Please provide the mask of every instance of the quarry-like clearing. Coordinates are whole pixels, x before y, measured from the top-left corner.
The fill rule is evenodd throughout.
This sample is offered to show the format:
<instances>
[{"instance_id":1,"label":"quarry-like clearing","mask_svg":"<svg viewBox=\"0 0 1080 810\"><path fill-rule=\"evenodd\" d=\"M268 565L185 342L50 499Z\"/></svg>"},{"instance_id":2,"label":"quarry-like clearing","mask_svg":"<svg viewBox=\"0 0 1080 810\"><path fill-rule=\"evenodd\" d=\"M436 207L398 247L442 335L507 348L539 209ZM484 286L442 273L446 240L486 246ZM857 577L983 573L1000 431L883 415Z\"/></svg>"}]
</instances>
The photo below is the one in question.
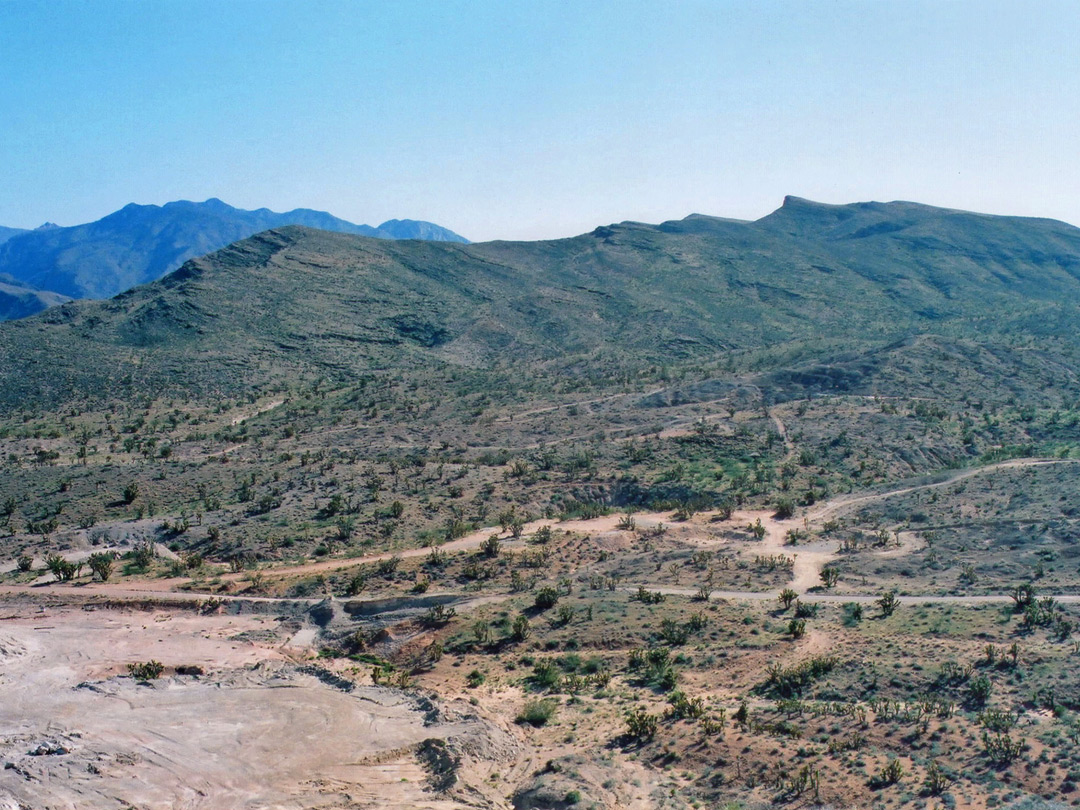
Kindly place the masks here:
<instances>
[{"instance_id":1,"label":"quarry-like clearing","mask_svg":"<svg viewBox=\"0 0 1080 810\"><path fill-rule=\"evenodd\" d=\"M476 737L488 745L504 735L469 713L439 708L399 691L367 685L347 692L306 673L289 657L306 652L281 646L290 634L279 632L277 619L267 616L200 615L189 612L26 607L8 602L0 608L0 754L0 808L8 809L110 807L176 808L457 807L424 791L429 775L413 755L415 745L432 738L466 741ZM169 664L162 679L140 683L127 675L127 664L153 659ZM201 667L203 675L175 675L176 665Z\"/></svg>"}]
</instances>

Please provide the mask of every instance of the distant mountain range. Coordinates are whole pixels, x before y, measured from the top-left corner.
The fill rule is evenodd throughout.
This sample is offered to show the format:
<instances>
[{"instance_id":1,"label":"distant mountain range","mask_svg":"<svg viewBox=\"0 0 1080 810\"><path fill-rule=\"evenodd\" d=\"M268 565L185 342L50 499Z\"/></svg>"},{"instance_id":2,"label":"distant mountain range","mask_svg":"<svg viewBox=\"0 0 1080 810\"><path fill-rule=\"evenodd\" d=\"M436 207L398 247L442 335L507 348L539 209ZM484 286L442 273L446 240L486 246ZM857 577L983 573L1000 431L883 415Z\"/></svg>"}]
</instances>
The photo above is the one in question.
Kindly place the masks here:
<instances>
[{"instance_id":1,"label":"distant mountain range","mask_svg":"<svg viewBox=\"0 0 1080 810\"><path fill-rule=\"evenodd\" d=\"M29 232L23 229L0 226L0 245L12 237L21 234Z\"/></svg>"},{"instance_id":2,"label":"distant mountain range","mask_svg":"<svg viewBox=\"0 0 1080 810\"><path fill-rule=\"evenodd\" d=\"M73 300L69 297L46 291L40 291L22 284L7 274L0 274L0 320L23 318L48 308Z\"/></svg>"},{"instance_id":3,"label":"distant mountain range","mask_svg":"<svg viewBox=\"0 0 1080 810\"><path fill-rule=\"evenodd\" d=\"M40 292L37 310L28 298L19 307L5 306L5 299L0 298L0 319L21 317L44 308L46 301L69 298L107 298L135 286L159 279L191 258L209 253L264 230L292 225L386 239L413 239L467 243L466 238L430 222L393 219L377 227L354 224L326 213L303 208L279 214L264 208L252 211L235 208L215 198L204 202L176 201L161 206L131 204L97 221L71 227L48 226L31 231L0 227L0 273L10 277L9 282L27 290Z\"/></svg>"},{"instance_id":4,"label":"distant mountain range","mask_svg":"<svg viewBox=\"0 0 1080 810\"><path fill-rule=\"evenodd\" d=\"M378 240L293 226L266 231L189 262L173 274L108 301L78 301L0 327L0 398L60 397L121 390L248 391L305 374L347 379L373 368L449 367L483 369L508 363L528 377L598 374L617 381L642 369L763 351L755 369L783 368L773 387L852 388L874 394L869 358L882 346L901 346L893 362L910 380L941 381L943 371L917 377L911 351L925 351L925 344L904 342L919 334L995 345L1022 337L1056 348L1049 355L1015 354L1073 378L1072 344L1080 326L1080 229L1056 221L982 215L906 203L825 205L789 197L781 209L753 223L697 215L656 225L626 222L564 240L468 244ZM965 367L941 360L950 380Z\"/></svg>"}]
</instances>

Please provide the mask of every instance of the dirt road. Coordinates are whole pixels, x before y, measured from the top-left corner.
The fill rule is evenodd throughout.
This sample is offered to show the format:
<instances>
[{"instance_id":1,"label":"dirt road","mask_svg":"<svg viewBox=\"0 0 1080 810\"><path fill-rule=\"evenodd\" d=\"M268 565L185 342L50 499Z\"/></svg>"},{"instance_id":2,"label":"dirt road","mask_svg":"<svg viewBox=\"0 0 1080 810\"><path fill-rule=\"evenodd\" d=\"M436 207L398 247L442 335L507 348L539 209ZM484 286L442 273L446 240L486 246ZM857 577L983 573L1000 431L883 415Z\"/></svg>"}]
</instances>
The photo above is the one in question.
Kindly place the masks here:
<instances>
[{"instance_id":1,"label":"dirt road","mask_svg":"<svg viewBox=\"0 0 1080 810\"><path fill-rule=\"evenodd\" d=\"M778 520L769 511L741 510L731 516L730 525L741 528L760 520L765 532L762 542L753 546L756 553L789 555L795 558L792 577L785 585L804 595L807 601L832 602L873 601L877 595L840 595L806 592L820 584L820 574L823 567L836 558L834 543L824 541L790 546L785 543L789 530L821 524L861 505L922 490L944 487L956 482L1006 469L1080 463L1077 459L1048 459L1033 458L1010 460L979 468L953 471L939 480L923 484L905 485L877 493L840 496L819 504L788 520ZM513 540L494 527L487 527L439 546L440 551L451 553L477 550L491 534L498 534L505 549L512 550L525 547L528 538L544 525L570 532L597 534L615 531L623 515L615 514L592 519L558 522L548 519L532 521L524 526L522 540ZM82 596L95 595L117 599L145 599L149 597L178 601L194 601L215 595L173 591L183 580L149 580L129 583L82 583L77 586L49 587L50 594L59 594L65 589L77 590ZM413 548L349 558L341 558L263 569L262 574L270 579L344 570L394 557L413 558L429 555L431 548ZM985 603L1010 601L1009 594L966 596L914 595L898 597L902 603ZM715 591L712 597L733 600L758 600L775 598L775 591ZM638 513L633 517L640 528L671 521L669 513ZM696 589L652 585L642 581L627 589L636 590L639 584L666 593L690 596L696 593ZM243 599L258 602L314 603L321 600L275 600L269 597L240 596L221 596L231 600ZM0 593L34 592L26 586L0 586ZM907 542L898 549L890 549L886 554L905 553L915 546ZM1080 598L1069 595L1055 595L1063 603L1074 603ZM244 574L223 574L222 580L240 580ZM709 514L703 513L698 519L709 519Z\"/></svg>"}]
</instances>

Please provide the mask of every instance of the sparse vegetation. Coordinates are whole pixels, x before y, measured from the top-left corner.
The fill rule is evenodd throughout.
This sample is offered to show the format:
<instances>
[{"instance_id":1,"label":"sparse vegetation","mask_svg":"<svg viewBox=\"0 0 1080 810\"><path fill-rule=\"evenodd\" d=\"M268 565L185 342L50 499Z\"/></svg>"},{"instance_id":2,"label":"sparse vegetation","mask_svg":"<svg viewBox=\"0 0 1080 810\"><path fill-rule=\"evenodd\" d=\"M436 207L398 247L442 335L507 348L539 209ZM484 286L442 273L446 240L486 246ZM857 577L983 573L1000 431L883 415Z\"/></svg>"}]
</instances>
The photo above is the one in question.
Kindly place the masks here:
<instances>
[{"instance_id":1,"label":"sparse vegetation","mask_svg":"<svg viewBox=\"0 0 1080 810\"><path fill-rule=\"evenodd\" d=\"M333 689L401 688L433 724L443 697L460 699L451 711L520 724L532 758L555 757L536 774L493 777L483 789L502 802L536 782L549 804L697 805L933 806L1018 806L1034 796L1070 801L1078 783L1077 630L1075 536L1080 388L1068 280L1049 258L1028 266L978 228L978 254L962 259L938 219L923 222L924 238L944 244L931 273L893 242L889 260L863 246L891 239L886 230L818 245L797 261L788 254L803 237L749 229L737 257L723 235L742 226L699 219L663 228L619 226L546 248L386 246L299 230L267 253L261 240L196 264L199 288L180 277L115 301L75 306L0 336L10 366L0 371L0 452L6 483L0 518L10 561L3 583L22 597L102 604L130 591L182 590L184 614L205 619L248 603L287 614L266 637L305 639L318 615L316 678ZM426 773L461 778L454 741L427 745ZM27 360L48 339L61 358L30 387ZM242 278L274 322L235 304L234 279ZM128 376L115 379L113 335L123 335ZM130 668L137 680L160 678L165 668L153 660ZM76 584L38 588L37 557L54 579ZM1056 293L1049 302L1024 279L1034 271ZM985 252L1013 285L1006 289L980 263ZM649 770L665 795L631 785ZM1068 257L1057 234L1043 255ZM144 622L163 637L168 622ZM358 289L367 314L356 319Z\"/></svg>"},{"instance_id":2,"label":"sparse vegetation","mask_svg":"<svg viewBox=\"0 0 1080 810\"><path fill-rule=\"evenodd\" d=\"M156 660L150 660L145 662L133 663L128 665L128 670L131 677L137 680L148 681L158 679L162 674L164 670L164 665Z\"/></svg>"}]
</instances>

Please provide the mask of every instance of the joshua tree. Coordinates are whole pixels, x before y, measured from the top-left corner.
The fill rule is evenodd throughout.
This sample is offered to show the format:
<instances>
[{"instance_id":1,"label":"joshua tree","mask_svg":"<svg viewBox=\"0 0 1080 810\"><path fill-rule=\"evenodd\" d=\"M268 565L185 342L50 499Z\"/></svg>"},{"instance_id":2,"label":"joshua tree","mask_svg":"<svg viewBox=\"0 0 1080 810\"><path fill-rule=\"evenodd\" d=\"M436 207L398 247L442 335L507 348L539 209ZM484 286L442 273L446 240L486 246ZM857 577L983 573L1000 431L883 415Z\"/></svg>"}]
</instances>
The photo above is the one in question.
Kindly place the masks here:
<instances>
[{"instance_id":1,"label":"joshua tree","mask_svg":"<svg viewBox=\"0 0 1080 810\"><path fill-rule=\"evenodd\" d=\"M894 591L889 591L876 601L876 602L881 609L884 616L891 616L899 605L899 601L896 597Z\"/></svg>"},{"instance_id":2,"label":"joshua tree","mask_svg":"<svg viewBox=\"0 0 1080 810\"><path fill-rule=\"evenodd\" d=\"M498 556L501 548L501 544L497 534L492 534L481 544L481 551L486 557L493 558Z\"/></svg>"},{"instance_id":3,"label":"joshua tree","mask_svg":"<svg viewBox=\"0 0 1080 810\"><path fill-rule=\"evenodd\" d=\"M110 577L113 571L114 566L115 554L111 552L98 552L90 556L88 560L88 565L95 576L102 581L107 581Z\"/></svg>"},{"instance_id":4,"label":"joshua tree","mask_svg":"<svg viewBox=\"0 0 1080 810\"><path fill-rule=\"evenodd\" d=\"M528 619L523 615L519 615L514 621L512 625L512 637L515 641L520 642L525 640L529 637L531 630Z\"/></svg>"},{"instance_id":5,"label":"joshua tree","mask_svg":"<svg viewBox=\"0 0 1080 810\"><path fill-rule=\"evenodd\" d=\"M1029 605L1033 603L1036 595L1036 587L1031 583L1023 583L1013 589L1011 596L1015 604L1015 608L1017 612L1021 612Z\"/></svg>"},{"instance_id":6,"label":"joshua tree","mask_svg":"<svg viewBox=\"0 0 1080 810\"><path fill-rule=\"evenodd\" d=\"M821 580L827 589L833 589L839 578L839 572L835 567L827 566L821 569L820 576Z\"/></svg>"},{"instance_id":7,"label":"joshua tree","mask_svg":"<svg viewBox=\"0 0 1080 810\"><path fill-rule=\"evenodd\" d=\"M46 562L46 566L58 581L69 581L77 577L81 571L82 567L81 563L77 564L64 560L59 554L54 554L47 558Z\"/></svg>"}]
</instances>

